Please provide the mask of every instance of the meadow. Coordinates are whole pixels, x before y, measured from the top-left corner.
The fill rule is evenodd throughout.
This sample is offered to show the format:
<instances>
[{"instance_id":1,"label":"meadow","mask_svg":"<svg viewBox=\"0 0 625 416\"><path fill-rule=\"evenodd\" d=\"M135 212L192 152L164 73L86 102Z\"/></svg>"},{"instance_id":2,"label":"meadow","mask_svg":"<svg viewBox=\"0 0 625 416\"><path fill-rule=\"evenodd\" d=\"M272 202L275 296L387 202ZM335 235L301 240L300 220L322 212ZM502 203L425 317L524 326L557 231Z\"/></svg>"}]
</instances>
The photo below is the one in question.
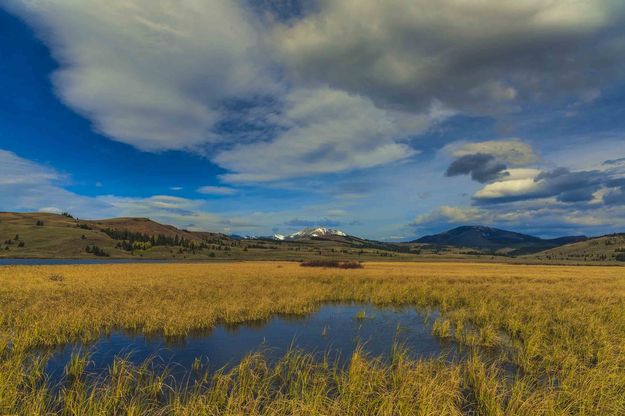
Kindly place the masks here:
<instances>
[{"instance_id":1,"label":"meadow","mask_svg":"<svg viewBox=\"0 0 625 416\"><path fill-rule=\"evenodd\" d=\"M293 262L245 262L201 264L149 264L0 267L0 414L149 414L212 415L295 414L318 415L625 415L625 270L618 267L552 266L463 263L365 263L363 269L309 268ZM78 340L86 342L119 328L148 333L180 336L219 325L266 319L275 314L308 314L324 303L353 301L381 305L411 305L420 310L441 312L431 328L435 335L462 343L468 351L465 360L451 363L443 358L412 360L399 347L388 363L357 350L346 369L302 351L292 351L276 363L269 363L262 353L253 353L231 370L208 374L198 383L177 383L165 372L153 372L148 364L135 366L120 357L105 377L94 382L83 373L88 356L76 354L66 369L66 379L62 386L52 386L46 381L44 349Z\"/></svg>"}]
</instances>

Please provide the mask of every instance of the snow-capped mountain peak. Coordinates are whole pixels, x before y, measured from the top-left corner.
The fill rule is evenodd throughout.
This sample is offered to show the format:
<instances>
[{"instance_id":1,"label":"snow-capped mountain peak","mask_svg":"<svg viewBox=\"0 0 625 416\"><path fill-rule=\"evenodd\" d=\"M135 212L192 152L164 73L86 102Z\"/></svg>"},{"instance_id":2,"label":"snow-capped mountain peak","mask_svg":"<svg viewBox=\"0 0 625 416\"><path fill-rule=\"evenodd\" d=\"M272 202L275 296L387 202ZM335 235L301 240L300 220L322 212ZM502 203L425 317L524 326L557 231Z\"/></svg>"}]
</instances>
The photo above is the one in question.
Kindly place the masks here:
<instances>
[{"instance_id":1,"label":"snow-capped mountain peak","mask_svg":"<svg viewBox=\"0 0 625 416\"><path fill-rule=\"evenodd\" d=\"M314 228L306 228L304 229L289 235L288 238L293 239L309 237L339 236L347 236L347 234L339 230L335 229L328 228L322 227L318 227Z\"/></svg>"}]
</instances>

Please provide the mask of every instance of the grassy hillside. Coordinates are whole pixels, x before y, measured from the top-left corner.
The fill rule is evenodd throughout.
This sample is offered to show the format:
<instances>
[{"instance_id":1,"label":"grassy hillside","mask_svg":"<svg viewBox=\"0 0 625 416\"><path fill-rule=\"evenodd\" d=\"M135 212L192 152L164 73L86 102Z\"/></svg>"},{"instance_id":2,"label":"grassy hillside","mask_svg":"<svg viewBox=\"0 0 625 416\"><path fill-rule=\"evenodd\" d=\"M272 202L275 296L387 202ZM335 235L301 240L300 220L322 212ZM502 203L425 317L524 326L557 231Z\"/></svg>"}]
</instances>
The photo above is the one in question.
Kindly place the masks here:
<instances>
[{"instance_id":1,"label":"grassy hillside","mask_svg":"<svg viewBox=\"0 0 625 416\"><path fill-rule=\"evenodd\" d=\"M85 252L86 245L101 247L109 252L111 256L120 257L130 257L121 250L115 249L116 242L105 234L95 229L82 228L75 219L61 215L42 213L0 213L0 257L21 257L25 258L38 257L48 257L87 258L93 256Z\"/></svg>"},{"instance_id":2,"label":"grassy hillside","mask_svg":"<svg viewBox=\"0 0 625 416\"><path fill-rule=\"evenodd\" d=\"M551 249L537 254L535 257L541 260L555 260L574 261L599 263L612 262L625 262L625 234L614 234L600 237L584 241L566 245Z\"/></svg>"}]
</instances>

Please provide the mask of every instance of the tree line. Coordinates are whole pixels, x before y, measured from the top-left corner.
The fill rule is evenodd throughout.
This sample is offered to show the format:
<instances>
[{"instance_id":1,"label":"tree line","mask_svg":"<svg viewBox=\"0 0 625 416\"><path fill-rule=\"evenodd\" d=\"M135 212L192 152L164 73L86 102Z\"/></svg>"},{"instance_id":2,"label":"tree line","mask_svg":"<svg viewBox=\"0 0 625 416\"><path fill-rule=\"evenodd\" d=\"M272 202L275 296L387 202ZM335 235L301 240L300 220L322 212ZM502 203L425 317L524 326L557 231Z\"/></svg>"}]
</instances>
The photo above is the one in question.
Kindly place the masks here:
<instances>
[{"instance_id":1,"label":"tree line","mask_svg":"<svg viewBox=\"0 0 625 416\"><path fill-rule=\"evenodd\" d=\"M116 240L120 240L116 247L126 251L131 251L137 249L143 249L154 246L175 246L190 249L203 249L208 248L207 244L203 241L199 243L183 237L181 237L177 234L173 237L160 234L155 236L146 234L139 232L134 232L127 230L119 230L107 228L101 230L110 237Z\"/></svg>"}]
</instances>

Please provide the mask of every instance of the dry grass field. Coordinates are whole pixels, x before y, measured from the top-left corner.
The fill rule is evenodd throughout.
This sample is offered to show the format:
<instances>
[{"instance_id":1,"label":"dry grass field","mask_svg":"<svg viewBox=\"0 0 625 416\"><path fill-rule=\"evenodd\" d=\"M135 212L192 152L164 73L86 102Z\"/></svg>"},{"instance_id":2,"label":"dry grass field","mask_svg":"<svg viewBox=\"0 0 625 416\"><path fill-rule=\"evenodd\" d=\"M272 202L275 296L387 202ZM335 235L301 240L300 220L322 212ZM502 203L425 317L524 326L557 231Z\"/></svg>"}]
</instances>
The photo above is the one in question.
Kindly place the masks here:
<instances>
[{"instance_id":1,"label":"dry grass field","mask_svg":"<svg viewBox=\"0 0 625 416\"><path fill-rule=\"evenodd\" d=\"M251 414L364 415L625 415L625 270L617 267L534 266L464 263L366 263L362 270L307 268L286 261L207 264L144 264L69 266L0 266L0 414L124 414L247 415ZM219 324L265 319L276 313L305 314L315 310L322 302L358 301L383 305L410 304L422 311L440 310L432 329L437 336L454 339L468 348L467 360L451 364L442 359L411 360L399 350L389 364L357 352L346 370L329 363L316 361L310 354L294 351L275 364L269 364L260 354L252 354L231 371L207 375L201 383L183 386L172 383L166 374L155 374L146 366L134 367L124 360L115 361L107 377L92 385L83 377L84 357L76 355L66 370L67 379L61 389L53 389L46 383L42 359L32 351L77 340L89 341L118 328L169 335L182 335Z\"/></svg>"}]
</instances>

